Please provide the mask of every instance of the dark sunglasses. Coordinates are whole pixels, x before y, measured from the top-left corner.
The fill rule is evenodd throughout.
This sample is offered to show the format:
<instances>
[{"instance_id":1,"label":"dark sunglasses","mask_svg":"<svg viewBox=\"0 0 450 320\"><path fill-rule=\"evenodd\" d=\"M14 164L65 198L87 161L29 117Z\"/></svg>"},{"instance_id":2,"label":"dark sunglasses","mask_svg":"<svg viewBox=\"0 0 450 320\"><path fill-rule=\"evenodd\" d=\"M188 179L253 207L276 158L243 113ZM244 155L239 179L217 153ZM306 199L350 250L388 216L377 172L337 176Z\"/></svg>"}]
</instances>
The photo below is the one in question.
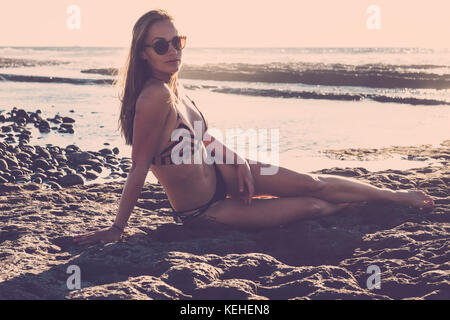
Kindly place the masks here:
<instances>
[{"instance_id":1,"label":"dark sunglasses","mask_svg":"<svg viewBox=\"0 0 450 320\"><path fill-rule=\"evenodd\" d=\"M160 39L157 41L152 45L144 45L144 49L146 47L152 47L157 54L159 55L163 55L167 53L169 49L169 43L171 42L173 46L177 51L181 50L185 47L186 43L186 36L176 36L171 40L167 41L164 39Z\"/></svg>"}]
</instances>

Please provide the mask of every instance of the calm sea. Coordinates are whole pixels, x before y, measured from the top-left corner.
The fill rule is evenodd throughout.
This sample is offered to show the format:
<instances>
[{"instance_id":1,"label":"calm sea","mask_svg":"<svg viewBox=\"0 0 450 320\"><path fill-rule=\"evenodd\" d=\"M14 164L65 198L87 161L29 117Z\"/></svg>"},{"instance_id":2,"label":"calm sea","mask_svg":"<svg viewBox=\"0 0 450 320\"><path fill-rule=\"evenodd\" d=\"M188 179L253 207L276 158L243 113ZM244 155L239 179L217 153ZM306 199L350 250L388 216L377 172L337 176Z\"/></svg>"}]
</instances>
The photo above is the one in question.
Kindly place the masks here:
<instances>
[{"instance_id":1,"label":"calm sea","mask_svg":"<svg viewBox=\"0 0 450 320\"><path fill-rule=\"evenodd\" d=\"M225 133L227 129L257 129L270 131L277 130L279 134L278 164L300 171L307 171L336 166L362 166L372 170L388 168L408 168L422 166L427 163L406 160L400 156L381 161L337 161L326 158L320 151L327 149L430 144L437 145L450 137L450 49L406 48L186 48L183 53L183 65L180 78L188 93L208 119L209 125ZM117 128L119 109L118 91L109 84L114 77L108 70L123 67L127 53L127 48L61 47L0 47L0 58L36 60L43 62L54 61L25 67L0 67L0 105L0 113L15 106L30 111L41 110L45 118L58 114L75 118L75 134L40 133L32 126L33 138L31 144L67 146L75 143L84 150L97 150L107 147L119 147L121 157L131 157L131 146L126 146ZM11 75L48 77L50 82L40 82L34 77L12 81ZM82 79L82 84L63 83L59 78ZM262 146L247 146L248 156ZM104 84L89 82L98 79L105 80ZM278 158L272 155L273 162Z\"/></svg>"}]
</instances>

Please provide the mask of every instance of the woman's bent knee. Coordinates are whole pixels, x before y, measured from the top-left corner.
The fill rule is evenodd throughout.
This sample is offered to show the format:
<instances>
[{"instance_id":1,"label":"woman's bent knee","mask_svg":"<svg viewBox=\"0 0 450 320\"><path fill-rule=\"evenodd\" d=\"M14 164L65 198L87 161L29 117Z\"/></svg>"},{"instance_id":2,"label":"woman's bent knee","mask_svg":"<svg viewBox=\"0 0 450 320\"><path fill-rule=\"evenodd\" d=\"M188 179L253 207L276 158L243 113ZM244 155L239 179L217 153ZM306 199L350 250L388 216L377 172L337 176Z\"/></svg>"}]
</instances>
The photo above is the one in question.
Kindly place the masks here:
<instances>
[{"instance_id":1,"label":"woman's bent knee","mask_svg":"<svg viewBox=\"0 0 450 320\"><path fill-rule=\"evenodd\" d=\"M319 217L328 211L330 207L328 202L312 197L288 197L284 198L264 199L254 199L251 206L244 205L239 201L231 199L224 200L208 210L202 215L200 219L209 224L217 226L228 227L235 229L255 229L270 227L274 227L298 220Z\"/></svg>"},{"instance_id":2,"label":"woman's bent knee","mask_svg":"<svg viewBox=\"0 0 450 320\"><path fill-rule=\"evenodd\" d=\"M299 215L302 217L313 217L321 215L321 213L325 211L329 206L329 204L325 201L315 198L308 198L308 200L304 202L303 206L299 209Z\"/></svg>"},{"instance_id":3,"label":"woman's bent knee","mask_svg":"<svg viewBox=\"0 0 450 320\"><path fill-rule=\"evenodd\" d=\"M326 188L328 184L323 176L321 176L314 174L308 174L298 183L300 183L300 187L299 187L303 194L306 195L312 196L317 195L323 193Z\"/></svg>"}]
</instances>

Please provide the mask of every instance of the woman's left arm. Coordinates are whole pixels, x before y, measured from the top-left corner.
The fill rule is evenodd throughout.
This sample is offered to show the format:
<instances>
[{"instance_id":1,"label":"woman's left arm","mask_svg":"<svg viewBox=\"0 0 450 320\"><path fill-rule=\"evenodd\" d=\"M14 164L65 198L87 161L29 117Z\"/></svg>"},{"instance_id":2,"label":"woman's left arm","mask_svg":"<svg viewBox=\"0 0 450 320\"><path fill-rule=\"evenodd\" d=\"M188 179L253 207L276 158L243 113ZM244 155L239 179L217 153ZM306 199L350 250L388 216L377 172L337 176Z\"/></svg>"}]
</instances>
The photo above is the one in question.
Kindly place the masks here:
<instances>
[{"instance_id":1,"label":"woman's left arm","mask_svg":"<svg viewBox=\"0 0 450 320\"><path fill-rule=\"evenodd\" d=\"M221 163L232 166L236 169L238 184L238 190L240 194L240 198L248 205L251 205L251 201L254 194L255 193L254 180L250 167L249 163L235 152L228 148L218 140L212 136L208 134L211 140L209 141L204 141L205 148L214 141L214 159L222 159Z\"/></svg>"}]
</instances>

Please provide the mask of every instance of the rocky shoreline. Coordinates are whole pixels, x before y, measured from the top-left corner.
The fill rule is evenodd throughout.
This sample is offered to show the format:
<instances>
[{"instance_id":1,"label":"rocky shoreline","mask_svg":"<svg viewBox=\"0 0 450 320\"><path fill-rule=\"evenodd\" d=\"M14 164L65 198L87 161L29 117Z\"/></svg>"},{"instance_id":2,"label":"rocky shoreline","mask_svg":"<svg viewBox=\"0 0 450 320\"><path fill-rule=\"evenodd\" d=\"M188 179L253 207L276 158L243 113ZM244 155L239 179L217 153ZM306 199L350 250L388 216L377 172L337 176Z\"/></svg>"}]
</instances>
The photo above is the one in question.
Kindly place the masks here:
<instances>
[{"instance_id":1,"label":"rocky shoreline","mask_svg":"<svg viewBox=\"0 0 450 320\"><path fill-rule=\"evenodd\" d=\"M422 189L434 197L437 206L433 212L423 213L413 209L388 205L353 205L338 215L295 223L277 228L247 232L228 229L187 227L177 224L172 216L167 197L159 184L145 183L124 235L119 242L82 247L74 244L71 236L111 225L116 215L129 163L126 159L117 159L114 153L83 151L75 146L60 148L29 146L24 138L15 148L7 140L0 143L0 226L0 299L334 299L450 299L450 195L449 140L440 147L424 146L387 148L380 150L356 149L325 151L332 157L383 157L396 152L403 152L405 157L418 157L418 167L407 171L393 170L371 172L364 168L335 168L316 171L322 173L349 176L380 186L396 189ZM122 180L105 183L82 183L96 167L104 167L110 164L117 169L116 177ZM81 290L68 290L69 266L78 266L81 271ZM371 265L381 270L379 289L368 286ZM27 118L17 110L7 117L13 121L12 130L19 135L27 135L17 131L19 118ZM437 166L420 167L422 158L437 160ZM62 177L78 174L81 180L65 184ZM10 133L0 135L4 140L14 138ZM37 113L29 119L38 119Z\"/></svg>"},{"instance_id":2,"label":"rocky shoreline","mask_svg":"<svg viewBox=\"0 0 450 320\"><path fill-rule=\"evenodd\" d=\"M370 65L359 66L335 64L328 65L304 63L294 64L277 64L255 65L226 63L218 64L196 65L184 65L179 75L180 79L271 83L275 82L284 83L300 83L313 85L354 86L377 88L384 88L447 89L450 84L448 75L435 74L422 71L432 68L444 67L435 65L426 65L421 67L419 72L411 72L400 71L405 67L414 69L418 66ZM341 101L362 101L366 100L384 103L391 103L411 105L450 105L449 99L433 99L418 97L403 97L396 95L375 93L317 92L313 90L296 90L253 88L216 85L191 85L184 85L190 90L206 89L212 92L252 96ZM61 83L77 85L115 85L119 74L119 69L115 67L99 67L101 68L80 69L80 74L91 74L105 76L101 79L94 79L74 77L58 77L50 75L24 75L4 73L0 73L0 81L47 83ZM34 67L68 64L68 61L19 59L5 58L0 58L0 69L5 68Z\"/></svg>"},{"instance_id":3,"label":"rocky shoreline","mask_svg":"<svg viewBox=\"0 0 450 320\"><path fill-rule=\"evenodd\" d=\"M0 57L0 68L14 68L27 67L48 66L55 66L63 64L68 64L71 63L67 61L51 60L44 60L26 59L8 58Z\"/></svg>"},{"instance_id":4,"label":"rocky shoreline","mask_svg":"<svg viewBox=\"0 0 450 320\"><path fill-rule=\"evenodd\" d=\"M42 146L33 146L29 145L31 133L25 126L32 124L42 133L47 133L52 130L61 133L74 133L73 124L75 120L70 117L57 115L52 118L43 119L40 115L42 111L30 112L15 108L5 114L0 113L0 138L4 139L0 143L0 183L14 183L18 184L31 182L42 184L44 188L60 189L65 186L82 185L88 182L95 181L106 169L111 172L107 179L126 178L131 166L131 158L120 158L116 156L119 152L118 148L106 148L96 151L84 151L75 145L69 145L64 148L50 145Z\"/></svg>"}]
</instances>

